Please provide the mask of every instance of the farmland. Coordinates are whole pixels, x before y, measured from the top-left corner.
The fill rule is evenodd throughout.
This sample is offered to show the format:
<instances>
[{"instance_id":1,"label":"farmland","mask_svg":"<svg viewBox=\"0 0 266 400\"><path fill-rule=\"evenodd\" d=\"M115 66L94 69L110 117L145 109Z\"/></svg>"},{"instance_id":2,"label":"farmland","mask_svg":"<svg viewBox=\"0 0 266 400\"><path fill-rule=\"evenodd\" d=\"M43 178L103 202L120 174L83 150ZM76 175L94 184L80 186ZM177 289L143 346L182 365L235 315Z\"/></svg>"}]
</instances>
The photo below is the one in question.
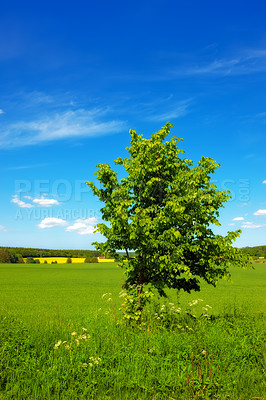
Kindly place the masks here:
<instances>
[{"instance_id":1,"label":"farmland","mask_svg":"<svg viewBox=\"0 0 266 400\"><path fill-rule=\"evenodd\" d=\"M203 284L201 292L187 294L182 292L178 298L174 292L169 291L169 300L155 299L146 311L141 326L128 325L123 321L119 309L124 299L119 296L123 280L123 273L115 263L99 264L63 264L57 265L45 264L0 264L0 399L132 399L248 399L265 397L263 374L265 370L264 317L266 301L264 292L266 273L265 264L256 264L254 270L233 269L232 274L232 283L222 280L216 289Z\"/></svg>"}]
</instances>

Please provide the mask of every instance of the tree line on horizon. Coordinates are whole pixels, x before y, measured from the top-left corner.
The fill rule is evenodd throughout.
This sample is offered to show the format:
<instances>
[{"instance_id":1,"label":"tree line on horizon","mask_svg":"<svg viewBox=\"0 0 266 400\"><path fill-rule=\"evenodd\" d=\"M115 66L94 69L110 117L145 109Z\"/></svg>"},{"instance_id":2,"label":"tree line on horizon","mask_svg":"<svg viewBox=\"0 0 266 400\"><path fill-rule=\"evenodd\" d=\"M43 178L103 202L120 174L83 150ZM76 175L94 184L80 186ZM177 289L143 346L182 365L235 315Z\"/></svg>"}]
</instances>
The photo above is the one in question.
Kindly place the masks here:
<instances>
[{"instance_id":1,"label":"tree line on horizon","mask_svg":"<svg viewBox=\"0 0 266 400\"><path fill-rule=\"evenodd\" d=\"M94 259L99 256L100 256L100 252L96 250L60 250L46 249L34 248L12 247L0 247L0 263L23 263L23 258L31 259L39 257L65 257L69 259L74 258L84 258L88 259L92 258Z\"/></svg>"},{"instance_id":2,"label":"tree line on horizon","mask_svg":"<svg viewBox=\"0 0 266 400\"><path fill-rule=\"evenodd\" d=\"M77 257L78 258L86 258L86 262L92 259L94 260L101 255L100 251L94 250L60 250L46 249L34 248L12 247L0 247L0 263L23 263L23 258L33 259L38 257L66 257L69 259ZM247 254L255 258L262 257L266 258L266 245L262 246L246 247L242 248L243 253Z\"/></svg>"},{"instance_id":3,"label":"tree line on horizon","mask_svg":"<svg viewBox=\"0 0 266 400\"><path fill-rule=\"evenodd\" d=\"M263 245L261 246L245 247L241 249L243 252L251 256L252 257L262 257L266 258L266 245Z\"/></svg>"}]
</instances>

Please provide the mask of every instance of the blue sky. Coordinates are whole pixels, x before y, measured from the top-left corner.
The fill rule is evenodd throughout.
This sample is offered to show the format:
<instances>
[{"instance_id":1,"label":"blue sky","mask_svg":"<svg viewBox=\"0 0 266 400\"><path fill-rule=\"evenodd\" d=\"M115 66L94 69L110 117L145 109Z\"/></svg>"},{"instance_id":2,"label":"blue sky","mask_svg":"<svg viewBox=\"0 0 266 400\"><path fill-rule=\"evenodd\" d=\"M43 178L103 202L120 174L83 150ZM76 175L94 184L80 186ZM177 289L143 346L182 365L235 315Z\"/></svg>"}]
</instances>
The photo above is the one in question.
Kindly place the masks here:
<instances>
[{"instance_id":1,"label":"blue sky","mask_svg":"<svg viewBox=\"0 0 266 400\"><path fill-rule=\"evenodd\" d=\"M114 0L86 1L9 1L1 1L0 26L0 175L1 185L0 208L0 245L51 248L90 249L92 241L101 239L92 233L94 224L101 219L100 204L83 182L95 179L96 163L106 162L113 166L113 159L127 154L125 148L130 142L129 129L133 129L147 137L169 121L173 124L172 134L184 139L180 147L186 151L186 156L196 163L202 155L213 157L221 164L213 178L219 188L231 190L232 198L220 212L221 227L216 230L224 235L228 230L242 229L243 233L235 244L241 246L266 245L266 39L265 19L266 6L263 1L236 1L232 2L155 0L127 2Z\"/></svg>"}]
</instances>

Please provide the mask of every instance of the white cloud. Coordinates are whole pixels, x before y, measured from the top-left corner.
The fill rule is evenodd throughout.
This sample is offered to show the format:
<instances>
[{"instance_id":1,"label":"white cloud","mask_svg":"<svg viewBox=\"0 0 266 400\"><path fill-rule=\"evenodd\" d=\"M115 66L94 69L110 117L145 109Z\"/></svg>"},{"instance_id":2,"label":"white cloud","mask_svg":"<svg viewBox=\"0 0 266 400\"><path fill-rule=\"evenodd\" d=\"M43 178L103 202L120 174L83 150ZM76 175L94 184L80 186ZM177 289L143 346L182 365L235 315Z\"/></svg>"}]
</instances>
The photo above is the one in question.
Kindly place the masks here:
<instances>
[{"instance_id":1,"label":"white cloud","mask_svg":"<svg viewBox=\"0 0 266 400\"><path fill-rule=\"evenodd\" d=\"M0 110L0 115L3 114L4 114L4 112L1 108Z\"/></svg>"},{"instance_id":2,"label":"white cloud","mask_svg":"<svg viewBox=\"0 0 266 400\"><path fill-rule=\"evenodd\" d=\"M227 225L231 226L235 226L235 224L234 223L230 223Z\"/></svg>"},{"instance_id":3,"label":"white cloud","mask_svg":"<svg viewBox=\"0 0 266 400\"><path fill-rule=\"evenodd\" d=\"M6 227L2 225L0 225L0 231L7 231Z\"/></svg>"},{"instance_id":4,"label":"white cloud","mask_svg":"<svg viewBox=\"0 0 266 400\"><path fill-rule=\"evenodd\" d=\"M63 219L51 217L47 217L42 220L40 224L38 224L38 227L42 229L51 228L59 226L63 226L67 225L67 221L63 220Z\"/></svg>"},{"instance_id":5,"label":"white cloud","mask_svg":"<svg viewBox=\"0 0 266 400\"><path fill-rule=\"evenodd\" d=\"M252 222L244 222L241 227L241 228L248 229L257 229L265 226L265 224L255 224Z\"/></svg>"},{"instance_id":6,"label":"white cloud","mask_svg":"<svg viewBox=\"0 0 266 400\"><path fill-rule=\"evenodd\" d=\"M37 199L33 199L33 203L37 204L44 207L50 207L54 205L58 205L60 204L57 199L52 199L44 198L43 195L40 199L36 198Z\"/></svg>"},{"instance_id":7,"label":"white cloud","mask_svg":"<svg viewBox=\"0 0 266 400\"><path fill-rule=\"evenodd\" d=\"M61 112L41 119L35 120L29 122L21 121L11 124L4 129L2 128L0 143L0 147L15 147L38 144L51 141L69 138L89 137L93 137L106 135L119 132L124 128L124 122L117 120L105 121L105 114L107 114L108 110L100 109L94 109L90 110L78 109L79 110Z\"/></svg>"},{"instance_id":8,"label":"white cloud","mask_svg":"<svg viewBox=\"0 0 266 400\"><path fill-rule=\"evenodd\" d=\"M35 204L44 207L50 207L56 205L60 205L59 201L55 199L52 199L46 198L43 196L42 196L39 198L32 198L31 196L27 195L23 196L24 199L31 200L34 204L27 203L22 200L18 198L18 195L14 195L12 200L10 201L18 205L19 207L24 208L31 208L35 207Z\"/></svg>"},{"instance_id":9,"label":"white cloud","mask_svg":"<svg viewBox=\"0 0 266 400\"><path fill-rule=\"evenodd\" d=\"M254 215L259 216L266 216L266 209L261 209L257 211L254 213Z\"/></svg>"},{"instance_id":10,"label":"white cloud","mask_svg":"<svg viewBox=\"0 0 266 400\"><path fill-rule=\"evenodd\" d=\"M75 232L80 235L82 235L93 234L95 230L95 224L97 223L97 219L95 218L89 218L87 219L77 219L73 225L66 228L66 231L71 232Z\"/></svg>"},{"instance_id":11,"label":"white cloud","mask_svg":"<svg viewBox=\"0 0 266 400\"><path fill-rule=\"evenodd\" d=\"M19 207L24 208L33 208L34 206L34 205L27 203L26 203L18 198L18 195L14 195L11 201L13 203L17 204Z\"/></svg>"},{"instance_id":12,"label":"white cloud","mask_svg":"<svg viewBox=\"0 0 266 400\"><path fill-rule=\"evenodd\" d=\"M266 184L266 180L265 180L261 183Z\"/></svg>"},{"instance_id":13,"label":"white cloud","mask_svg":"<svg viewBox=\"0 0 266 400\"><path fill-rule=\"evenodd\" d=\"M245 219L242 217L237 217L233 218L233 221L242 221Z\"/></svg>"}]
</instances>

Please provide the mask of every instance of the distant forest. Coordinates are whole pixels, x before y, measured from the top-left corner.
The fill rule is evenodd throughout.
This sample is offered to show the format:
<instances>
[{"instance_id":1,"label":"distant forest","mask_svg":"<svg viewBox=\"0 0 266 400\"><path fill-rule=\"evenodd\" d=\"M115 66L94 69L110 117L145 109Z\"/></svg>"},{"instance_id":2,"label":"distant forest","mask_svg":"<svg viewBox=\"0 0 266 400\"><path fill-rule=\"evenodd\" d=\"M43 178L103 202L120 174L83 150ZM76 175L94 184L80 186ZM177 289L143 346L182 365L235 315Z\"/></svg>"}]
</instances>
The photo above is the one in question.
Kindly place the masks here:
<instances>
[{"instance_id":1,"label":"distant forest","mask_svg":"<svg viewBox=\"0 0 266 400\"><path fill-rule=\"evenodd\" d=\"M12 247L0 247L0 263L23 263L23 258L52 257L62 257L73 258L77 257L79 258L83 257L87 259L93 259L101 255L99 251L93 250L60 250L44 249L34 248ZM255 258L262 257L266 258L266 245L264 246L247 247L240 249L245 253L246 253ZM125 255L120 253L119 256Z\"/></svg>"},{"instance_id":2,"label":"distant forest","mask_svg":"<svg viewBox=\"0 0 266 400\"><path fill-rule=\"evenodd\" d=\"M95 250L60 250L44 249L34 248L12 247L0 247L0 263L19 263L23 262L23 258L46 257L68 257L66 258L85 257L86 259L100 256L100 252Z\"/></svg>"},{"instance_id":3,"label":"distant forest","mask_svg":"<svg viewBox=\"0 0 266 400\"><path fill-rule=\"evenodd\" d=\"M266 246L256 246L254 247L246 247L241 249L244 253L248 254L253 257L262 257L266 258Z\"/></svg>"}]
</instances>

